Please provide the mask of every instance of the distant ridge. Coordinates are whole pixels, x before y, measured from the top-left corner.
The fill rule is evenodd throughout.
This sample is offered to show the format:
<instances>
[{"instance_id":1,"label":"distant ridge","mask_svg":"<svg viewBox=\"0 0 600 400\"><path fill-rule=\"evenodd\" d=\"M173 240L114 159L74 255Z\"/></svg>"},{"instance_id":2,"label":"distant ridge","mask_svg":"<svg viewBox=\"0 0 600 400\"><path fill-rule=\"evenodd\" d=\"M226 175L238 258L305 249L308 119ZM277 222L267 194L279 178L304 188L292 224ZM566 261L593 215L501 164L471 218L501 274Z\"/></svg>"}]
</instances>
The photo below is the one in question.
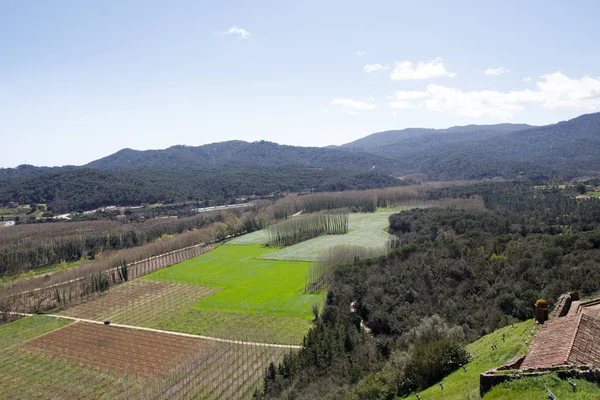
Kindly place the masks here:
<instances>
[{"instance_id":1,"label":"distant ridge","mask_svg":"<svg viewBox=\"0 0 600 400\"><path fill-rule=\"evenodd\" d=\"M251 142L229 141L194 147L179 145L162 150L140 150L124 149L83 166L49 167L22 166L0 169L0 205L10 202L27 203L47 203L55 210L88 209L111 204L138 204L144 202L164 201L169 202L195 200L230 202L245 196L261 196L287 191L333 191L371 188L402 184L413 173L431 179L486 179L493 178L541 180L570 178L583 175L600 175L600 113L592 113L555 124L537 127L521 124L471 125L438 130L414 128L376 133L338 147L332 145L325 148L289 146L265 141Z\"/></svg>"}]
</instances>

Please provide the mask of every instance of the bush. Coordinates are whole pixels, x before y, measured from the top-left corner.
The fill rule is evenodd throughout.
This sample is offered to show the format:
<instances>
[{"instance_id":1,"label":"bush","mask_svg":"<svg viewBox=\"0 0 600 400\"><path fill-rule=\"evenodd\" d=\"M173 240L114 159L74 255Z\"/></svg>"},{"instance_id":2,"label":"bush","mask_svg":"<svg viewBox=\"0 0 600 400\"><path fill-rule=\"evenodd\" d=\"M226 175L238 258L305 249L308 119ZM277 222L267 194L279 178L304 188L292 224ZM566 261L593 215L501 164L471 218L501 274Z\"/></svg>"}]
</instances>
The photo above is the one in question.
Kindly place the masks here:
<instances>
[{"instance_id":1,"label":"bush","mask_svg":"<svg viewBox=\"0 0 600 400\"><path fill-rule=\"evenodd\" d=\"M426 343L417 345L412 353L409 365L407 367L406 376L420 389L426 388L439 381L450 373L456 370L471 360L470 356L460 344L450 339L445 338Z\"/></svg>"}]
</instances>

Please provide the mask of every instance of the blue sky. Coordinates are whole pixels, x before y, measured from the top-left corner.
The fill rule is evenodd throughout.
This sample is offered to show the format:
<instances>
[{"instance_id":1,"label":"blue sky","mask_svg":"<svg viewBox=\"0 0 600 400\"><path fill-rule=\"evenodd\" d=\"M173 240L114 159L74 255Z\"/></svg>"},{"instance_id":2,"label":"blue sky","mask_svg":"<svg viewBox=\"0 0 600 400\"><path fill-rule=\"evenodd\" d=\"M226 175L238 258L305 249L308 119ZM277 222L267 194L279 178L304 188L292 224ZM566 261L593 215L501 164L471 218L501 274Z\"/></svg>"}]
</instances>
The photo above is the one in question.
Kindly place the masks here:
<instances>
[{"instance_id":1,"label":"blue sky","mask_svg":"<svg viewBox=\"0 0 600 400\"><path fill-rule=\"evenodd\" d=\"M176 144L195 145L227 140L267 140L286 144L320 146L345 143L378 131L414 127L441 128L456 125L513 122L547 124L600 110L600 52L598 47L600 4L596 1L306 1L298 2L276 1L0 1L0 167L12 167L26 162L35 165L83 164L126 147L138 149L165 148Z\"/></svg>"}]
</instances>

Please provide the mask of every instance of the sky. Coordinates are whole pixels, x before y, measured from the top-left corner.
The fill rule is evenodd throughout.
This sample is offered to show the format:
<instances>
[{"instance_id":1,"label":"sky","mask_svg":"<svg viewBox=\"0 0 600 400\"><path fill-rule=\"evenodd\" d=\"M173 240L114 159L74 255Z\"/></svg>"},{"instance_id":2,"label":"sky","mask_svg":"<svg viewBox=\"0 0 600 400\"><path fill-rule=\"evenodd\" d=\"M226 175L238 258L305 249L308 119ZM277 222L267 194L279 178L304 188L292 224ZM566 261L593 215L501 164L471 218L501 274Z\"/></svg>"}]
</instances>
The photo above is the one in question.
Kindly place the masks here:
<instances>
[{"instance_id":1,"label":"sky","mask_svg":"<svg viewBox=\"0 0 600 400\"><path fill-rule=\"evenodd\" d=\"M412 127L443 128L458 125L510 122L544 125L600 110L599 1L440 1L223 1L112 1L22 1L0 0L0 168L25 164L54 166L83 164L125 148L158 149L180 144L193 146L228 140L267 140L289 145L320 146L346 143L375 132Z\"/></svg>"}]
</instances>

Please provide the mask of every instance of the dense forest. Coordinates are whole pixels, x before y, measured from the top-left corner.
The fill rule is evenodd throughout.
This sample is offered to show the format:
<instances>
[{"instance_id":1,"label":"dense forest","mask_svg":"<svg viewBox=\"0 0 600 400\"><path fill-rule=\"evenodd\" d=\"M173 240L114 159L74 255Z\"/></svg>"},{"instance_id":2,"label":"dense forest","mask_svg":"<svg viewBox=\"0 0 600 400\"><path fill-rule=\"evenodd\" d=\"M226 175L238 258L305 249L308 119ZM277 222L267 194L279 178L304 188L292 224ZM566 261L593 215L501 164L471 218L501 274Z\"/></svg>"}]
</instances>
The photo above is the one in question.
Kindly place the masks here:
<instances>
[{"instance_id":1,"label":"dense forest","mask_svg":"<svg viewBox=\"0 0 600 400\"><path fill-rule=\"evenodd\" d=\"M0 186L0 205L13 201L21 204L38 203L47 203L52 212L59 213L81 210L89 210L108 205L138 205L143 203L195 201L225 204L235 202L238 197L269 195L278 192L331 191L375 188L403 184L388 174L376 170L364 172L359 171L301 167L282 167L275 169L264 167L199 171L174 167L157 170L145 168L121 171L105 171L89 168L52 172L18 178Z\"/></svg>"},{"instance_id":2,"label":"dense forest","mask_svg":"<svg viewBox=\"0 0 600 400\"><path fill-rule=\"evenodd\" d=\"M470 359L463 349L464 344L513 321L532 318L535 299L544 298L552 304L562 292L573 290L587 295L600 289L600 233L594 229L600 225L600 199L576 200L561 190L538 190L521 183L501 183L437 189L430 192L432 198L451 196L460 201L476 195L484 199L487 211L469 211L438 208L416 209L390 216L390 232L395 236L394 251L388 256L338 266L332 270L325 310L318 315L301 351L288 356L281 365L272 365L266 372L263 390L255 394L256 398L312 399L317 398L350 399L393 399L434 384ZM361 328L361 321L368 329Z\"/></svg>"}]
</instances>

